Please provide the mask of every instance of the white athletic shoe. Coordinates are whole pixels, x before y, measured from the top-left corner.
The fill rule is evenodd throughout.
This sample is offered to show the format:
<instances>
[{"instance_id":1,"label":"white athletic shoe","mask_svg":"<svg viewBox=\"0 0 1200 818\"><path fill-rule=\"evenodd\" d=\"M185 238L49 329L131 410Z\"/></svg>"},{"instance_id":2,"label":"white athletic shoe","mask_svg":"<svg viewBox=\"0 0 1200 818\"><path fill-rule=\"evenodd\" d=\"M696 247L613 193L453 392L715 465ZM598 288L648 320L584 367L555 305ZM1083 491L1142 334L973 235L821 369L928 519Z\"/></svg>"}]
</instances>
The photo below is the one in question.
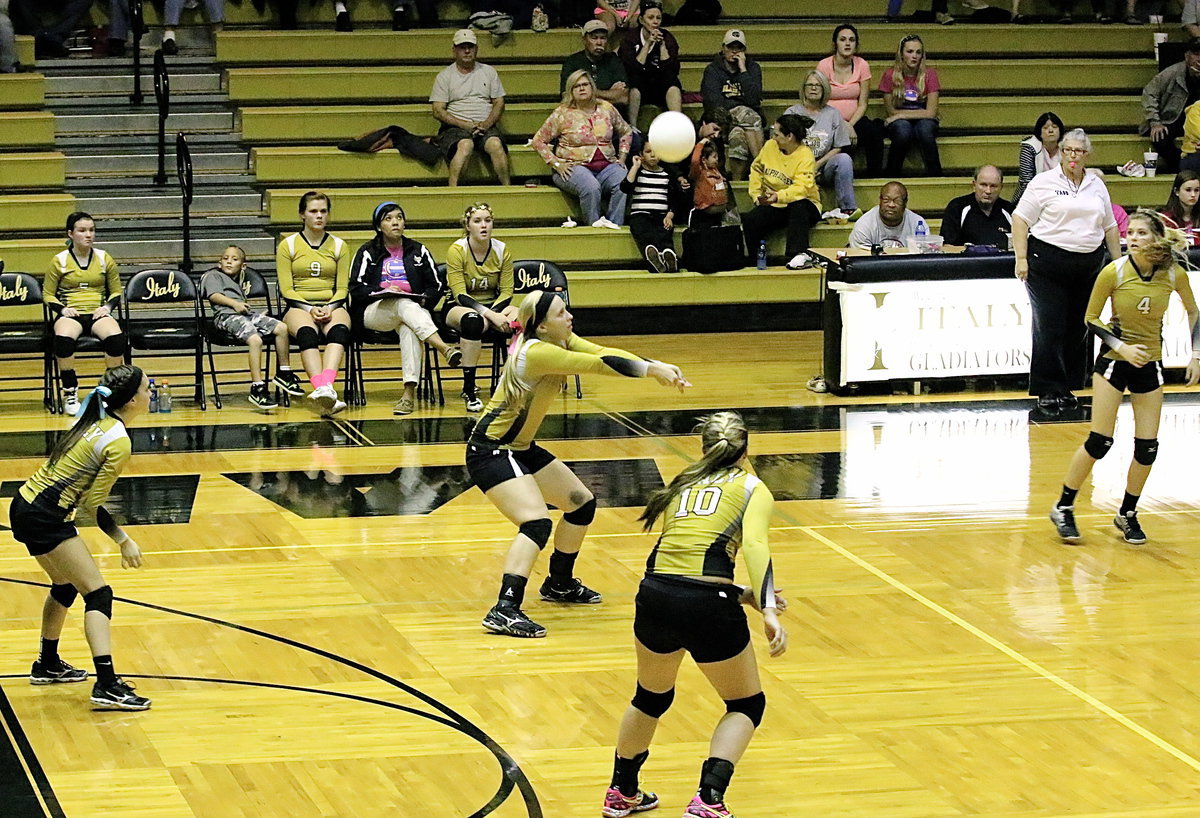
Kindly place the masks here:
<instances>
[{"instance_id":1,"label":"white athletic shoe","mask_svg":"<svg viewBox=\"0 0 1200 818\"><path fill-rule=\"evenodd\" d=\"M621 226L615 223L603 216L592 223L592 227L613 229L614 230L620 230Z\"/></svg>"},{"instance_id":2,"label":"white athletic shoe","mask_svg":"<svg viewBox=\"0 0 1200 818\"><path fill-rule=\"evenodd\" d=\"M324 416L332 414L335 410L335 405L339 402L335 391L332 386L326 385L314 389L308 396L308 400L314 402L311 405L315 407L319 414Z\"/></svg>"},{"instance_id":3,"label":"white athletic shoe","mask_svg":"<svg viewBox=\"0 0 1200 818\"><path fill-rule=\"evenodd\" d=\"M786 263L786 267L791 270L797 270L814 266L813 258L807 253L799 253Z\"/></svg>"},{"instance_id":4,"label":"white athletic shoe","mask_svg":"<svg viewBox=\"0 0 1200 818\"><path fill-rule=\"evenodd\" d=\"M77 415L81 407L81 404L78 398L78 389L63 389L63 406L64 414L73 417Z\"/></svg>"}]
</instances>

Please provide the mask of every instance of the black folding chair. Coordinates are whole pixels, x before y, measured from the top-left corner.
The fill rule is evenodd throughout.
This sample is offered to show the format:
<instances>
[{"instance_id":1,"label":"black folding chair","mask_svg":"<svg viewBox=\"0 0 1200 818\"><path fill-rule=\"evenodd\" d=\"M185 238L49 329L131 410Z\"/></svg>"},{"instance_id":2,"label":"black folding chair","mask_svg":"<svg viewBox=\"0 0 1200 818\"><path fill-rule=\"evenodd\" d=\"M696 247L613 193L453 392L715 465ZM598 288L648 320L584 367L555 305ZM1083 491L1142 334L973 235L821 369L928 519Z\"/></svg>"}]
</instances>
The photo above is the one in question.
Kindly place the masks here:
<instances>
[{"instance_id":1,"label":"black folding chair","mask_svg":"<svg viewBox=\"0 0 1200 818\"><path fill-rule=\"evenodd\" d=\"M122 323L128 336L131 360L133 350L149 353L160 353L187 352L192 356L194 367L194 399L202 410L206 409L203 375L202 339L200 316L200 302L196 286L188 275L176 269L149 269L135 274L126 285L121 305Z\"/></svg>"}]
</instances>

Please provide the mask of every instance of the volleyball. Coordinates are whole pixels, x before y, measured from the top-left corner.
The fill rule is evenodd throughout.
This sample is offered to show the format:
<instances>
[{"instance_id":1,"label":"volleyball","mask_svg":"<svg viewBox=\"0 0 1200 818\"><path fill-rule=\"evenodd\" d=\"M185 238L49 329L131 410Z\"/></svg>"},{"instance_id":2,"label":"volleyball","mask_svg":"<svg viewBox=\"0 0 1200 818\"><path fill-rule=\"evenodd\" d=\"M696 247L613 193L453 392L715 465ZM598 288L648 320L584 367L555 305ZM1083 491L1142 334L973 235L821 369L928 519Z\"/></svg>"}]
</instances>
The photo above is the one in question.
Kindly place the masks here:
<instances>
[{"instance_id":1,"label":"volleyball","mask_svg":"<svg viewBox=\"0 0 1200 818\"><path fill-rule=\"evenodd\" d=\"M679 162L689 157L695 145L695 131L692 121L683 113L669 111L660 114L654 119L649 128L648 135L649 144L659 159L668 162Z\"/></svg>"}]
</instances>

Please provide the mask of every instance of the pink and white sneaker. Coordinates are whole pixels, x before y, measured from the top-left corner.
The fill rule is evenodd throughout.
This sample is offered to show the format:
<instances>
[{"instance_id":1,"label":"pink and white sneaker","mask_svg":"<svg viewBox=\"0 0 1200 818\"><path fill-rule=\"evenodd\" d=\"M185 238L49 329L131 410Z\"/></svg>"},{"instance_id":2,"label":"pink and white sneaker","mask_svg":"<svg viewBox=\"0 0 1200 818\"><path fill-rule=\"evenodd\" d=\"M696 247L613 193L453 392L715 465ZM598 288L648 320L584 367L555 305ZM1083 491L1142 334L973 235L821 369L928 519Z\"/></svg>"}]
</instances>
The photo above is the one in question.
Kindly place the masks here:
<instances>
[{"instance_id":1,"label":"pink and white sneaker","mask_svg":"<svg viewBox=\"0 0 1200 818\"><path fill-rule=\"evenodd\" d=\"M683 818L735 818L734 814L731 812L725 804L705 804L697 794L683 813Z\"/></svg>"},{"instance_id":2,"label":"pink and white sneaker","mask_svg":"<svg viewBox=\"0 0 1200 818\"><path fill-rule=\"evenodd\" d=\"M623 795L617 787L610 787L607 791L601 815L607 818L623 818L633 813L646 811L656 808L659 802L657 795L651 792L640 791L633 797L628 797Z\"/></svg>"}]
</instances>

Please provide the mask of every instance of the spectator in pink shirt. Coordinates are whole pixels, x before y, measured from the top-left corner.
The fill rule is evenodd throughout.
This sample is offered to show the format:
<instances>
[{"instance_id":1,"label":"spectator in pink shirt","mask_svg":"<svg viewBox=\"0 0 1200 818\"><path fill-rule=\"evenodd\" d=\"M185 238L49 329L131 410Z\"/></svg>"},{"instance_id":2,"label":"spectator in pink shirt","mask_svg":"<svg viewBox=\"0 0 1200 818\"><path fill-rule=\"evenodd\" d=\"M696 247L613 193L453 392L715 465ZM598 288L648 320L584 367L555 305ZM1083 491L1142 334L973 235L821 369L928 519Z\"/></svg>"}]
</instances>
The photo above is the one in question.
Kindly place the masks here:
<instances>
[{"instance_id":1,"label":"spectator in pink shirt","mask_svg":"<svg viewBox=\"0 0 1200 818\"><path fill-rule=\"evenodd\" d=\"M913 142L917 144L923 158L926 176L940 176L942 171L937 143L940 84L936 70L927 66L923 42L918 35L910 34L901 39L897 52L895 64L884 72L878 89L883 95L887 116L885 123L891 142L887 165L887 174L893 177L902 175L904 161Z\"/></svg>"},{"instance_id":2,"label":"spectator in pink shirt","mask_svg":"<svg viewBox=\"0 0 1200 818\"><path fill-rule=\"evenodd\" d=\"M852 24L844 23L835 28L833 34L833 54L817 63L817 69L829 79L831 93L829 104L838 110L850 128L852 142L865 156L868 177L880 176L883 168L883 122L866 116L870 80L872 76L868 62L857 55L859 42L857 29Z\"/></svg>"}]
</instances>

